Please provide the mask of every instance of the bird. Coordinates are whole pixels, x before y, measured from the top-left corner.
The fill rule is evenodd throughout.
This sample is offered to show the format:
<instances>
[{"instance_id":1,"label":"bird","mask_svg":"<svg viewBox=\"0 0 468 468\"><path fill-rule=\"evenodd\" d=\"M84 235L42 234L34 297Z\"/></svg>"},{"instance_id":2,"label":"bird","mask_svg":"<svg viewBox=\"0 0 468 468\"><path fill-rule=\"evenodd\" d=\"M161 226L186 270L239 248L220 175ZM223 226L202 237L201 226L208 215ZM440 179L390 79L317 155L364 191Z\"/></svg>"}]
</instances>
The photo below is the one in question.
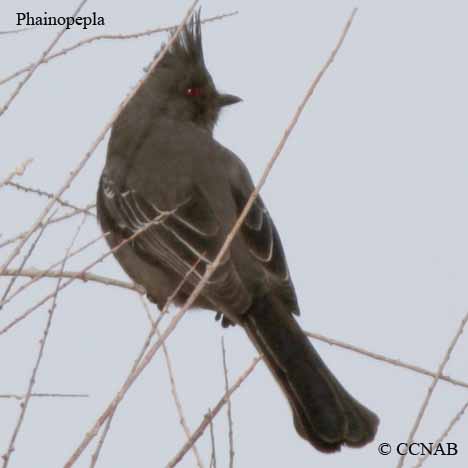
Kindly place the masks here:
<instances>
[{"instance_id":1,"label":"bird","mask_svg":"<svg viewBox=\"0 0 468 468\"><path fill-rule=\"evenodd\" d=\"M241 101L240 97L219 92L205 64L203 53L200 10L192 14L177 37L170 33L171 43L163 55L163 48L155 55L160 61L126 105L112 126L105 165L98 184L97 199L98 220L117 261L132 280L144 288L149 299L161 309L169 299L176 305L183 305L214 260L255 188L247 167L241 159L214 138L213 131L223 109ZM353 398L338 381L316 351L298 323L299 308L296 294L279 233L262 199L259 195L255 200L233 241L192 306L214 312L224 328L233 325L243 329L261 355L290 405L297 433L319 451L329 453L339 451L343 446L361 447L374 440L379 422L377 415Z\"/></svg>"}]
</instances>

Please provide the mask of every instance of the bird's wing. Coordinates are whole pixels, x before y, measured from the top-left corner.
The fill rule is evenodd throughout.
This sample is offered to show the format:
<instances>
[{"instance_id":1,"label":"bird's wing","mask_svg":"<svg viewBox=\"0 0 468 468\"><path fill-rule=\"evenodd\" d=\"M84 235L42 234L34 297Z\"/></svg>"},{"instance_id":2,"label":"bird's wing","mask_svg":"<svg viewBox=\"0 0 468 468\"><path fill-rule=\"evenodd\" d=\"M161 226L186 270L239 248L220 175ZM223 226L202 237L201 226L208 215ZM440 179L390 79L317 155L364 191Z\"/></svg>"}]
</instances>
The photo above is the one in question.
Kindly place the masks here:
<instances>
[{"instance_id":1,"label":"bird's wing","mask_svg":"<svg viewBox=\"0 0 468 468\"><path fill-rule=\"evenodd\" d=\"M290 277L286 259L280 237L272 219L260 196L258 196L250 209L240 230L241 235L252 259L262 265L263 269L271 281L279 285L291 307L291 312L299 314L294 287ZM237 211L239 217L251 194L255 189L247 170L241 161L236 158L236 170L232 172L231 183L231 188Z\"/></svg>"},{"instance_id":2,"label":"bird's wing","mask_svg":"<svg viewBox=\"0 0 468 468\"><path fill-rule=\"evenodd\" d=\"M212 262L222 245L222 236L220 232L220 226L208 203L199 190L194 189L186 199L169 208L161 206L158 200L149 200L135 190L128 188L118 188L108 176L104 175L101 179L100 189L103 201L116 229L126 238L135 236L131 244L137 254L144 258L147 262L168 268L183 278L192 268L193 272L188 278L189 283L196 284L203 275L207 266ZM229 251L221 262L226 263L229 258ZM215 282L216 278L212 277L211 281Z\"/></svg>"},{"instance_id":3,"label":"bird's wing","mask_svg":"<svg viewBox=\"0 0 468 468\"><path fill-rule=\"evenodd\" d=\"M270 274L283 281L289 281L289 273L284 252L278 232L261 198L257 197L249 211L241 228L241 234L245 242L248 247L249 253L257 261L261 263ZM239 216L250 196L250 193L246 193L234 187L233 193L238 213Z\"/></svg>"}]
</instances>

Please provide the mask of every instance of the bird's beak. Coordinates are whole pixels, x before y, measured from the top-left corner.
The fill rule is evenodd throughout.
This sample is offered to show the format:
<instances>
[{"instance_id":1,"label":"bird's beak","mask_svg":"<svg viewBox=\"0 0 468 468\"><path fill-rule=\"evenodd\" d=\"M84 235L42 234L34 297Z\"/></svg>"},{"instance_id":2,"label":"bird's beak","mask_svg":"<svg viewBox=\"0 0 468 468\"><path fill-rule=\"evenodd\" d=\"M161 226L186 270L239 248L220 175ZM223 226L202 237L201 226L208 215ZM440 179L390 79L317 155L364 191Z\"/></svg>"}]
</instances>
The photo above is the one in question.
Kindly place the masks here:
<instances>
[{"instance_id":1,"label":"bird's beak","mask_svg":"<svg viewBox=\"0 0 468 468\"><path fill-rule=\"evenodd\" d=\"M226 94L221 94L218 99L220 107L231 105L242 101L242 99L234 95Z\"/></svg>"}]
</instances>

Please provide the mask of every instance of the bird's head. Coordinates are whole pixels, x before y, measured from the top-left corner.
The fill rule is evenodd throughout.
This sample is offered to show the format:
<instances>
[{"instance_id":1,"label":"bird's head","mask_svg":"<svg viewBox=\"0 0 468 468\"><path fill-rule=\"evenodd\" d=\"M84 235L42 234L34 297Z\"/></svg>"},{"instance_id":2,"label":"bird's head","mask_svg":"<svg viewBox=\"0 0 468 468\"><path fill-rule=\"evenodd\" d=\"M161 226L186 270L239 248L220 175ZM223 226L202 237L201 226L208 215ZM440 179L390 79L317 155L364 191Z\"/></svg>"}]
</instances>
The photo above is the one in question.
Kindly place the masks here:
<instances>
[{"instance_id":1,"label":"bird's head","mask_svg":"<svg viewBox=\"0 0 468 468\"><path fill-rule=\"evenodd\" d=\"M147 88L157 105L156 111L163 113L172 118L179 120L189 121L212 132L222 108L241 101L237 96L218 92L204 62L202 44L200 17L200 10L191 17L147 81Z\"/></svg>"}]
</instances>

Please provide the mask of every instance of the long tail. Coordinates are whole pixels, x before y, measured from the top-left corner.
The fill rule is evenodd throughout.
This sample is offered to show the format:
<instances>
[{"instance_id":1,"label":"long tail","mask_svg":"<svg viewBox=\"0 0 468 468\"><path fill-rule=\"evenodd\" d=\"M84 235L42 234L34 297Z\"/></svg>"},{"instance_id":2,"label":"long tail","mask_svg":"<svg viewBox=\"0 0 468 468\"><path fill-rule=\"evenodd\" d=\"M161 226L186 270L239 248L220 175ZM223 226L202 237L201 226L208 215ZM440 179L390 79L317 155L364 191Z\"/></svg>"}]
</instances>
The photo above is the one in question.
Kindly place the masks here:
<instances>
[{"instance_id":1,"label":"long tail","mask_svg":"<svg viewBox=\"0 0 468 468\"><path fill-rule=\"evenodd\" d=\"M273 299L263 298L256 302L246 315L243 326L256 347L264 356L264 360L286 396L292 409L297 432L319 450L325 452L336 452L343 445L354 447L360 447L372 441L376 433L379 421L378 417L371 411L362 405L349 394L338 381L324 363L292 315Z\"/></svg>"}]
</instances>

